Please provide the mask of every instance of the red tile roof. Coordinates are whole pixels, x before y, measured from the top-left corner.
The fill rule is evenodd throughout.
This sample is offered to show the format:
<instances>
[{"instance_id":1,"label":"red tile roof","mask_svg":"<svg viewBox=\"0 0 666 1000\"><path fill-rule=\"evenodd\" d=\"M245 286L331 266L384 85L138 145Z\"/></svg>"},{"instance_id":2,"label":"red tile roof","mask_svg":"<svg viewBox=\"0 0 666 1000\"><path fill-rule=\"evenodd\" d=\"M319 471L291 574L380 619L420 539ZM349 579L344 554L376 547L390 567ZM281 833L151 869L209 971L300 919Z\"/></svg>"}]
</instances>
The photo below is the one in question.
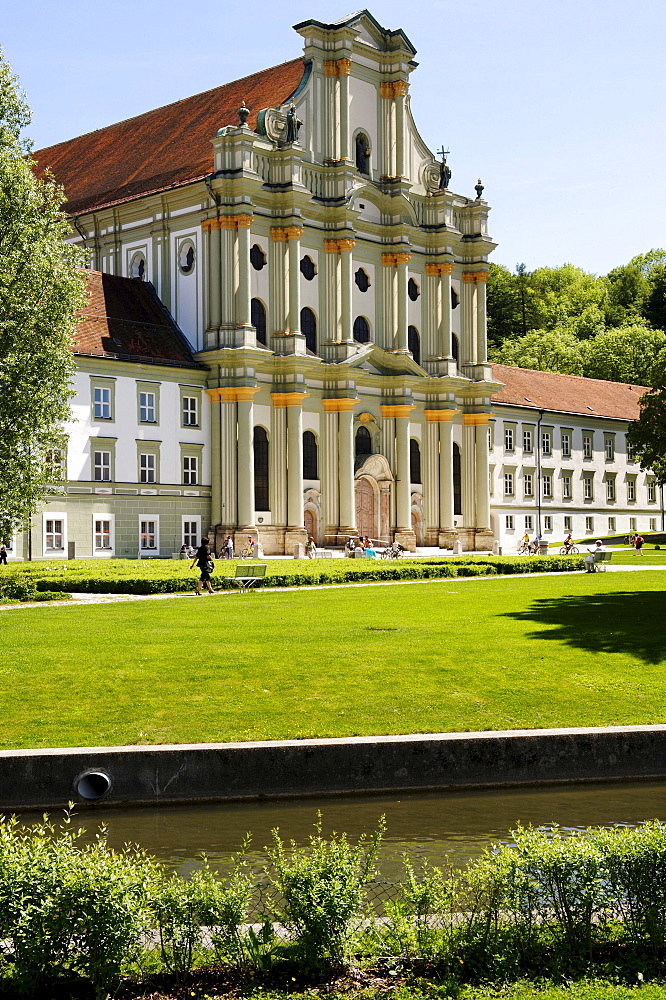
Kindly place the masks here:
<instances>
[{"instance_id":1,"label":"red tile roof","mask_svg":"<svg viewBox=\"0 0 666 1000\"><path fill-rule=\"evenodd\" d=\"M497 364L492 364L493 379L504 384L504 388L492 397L494 402L550 411L581 414L587 416L601 416L633 421L640 416L639 401L647 387L555 373L524 369Z\"/></svg>"},{"instance_id":2,"label":"red tile roof","mask_svg":"<svg viewBox=\"0 0 666 1000\"><path fill-rule=\"evenodd\" d=\"M248 121L249 128L256 128L256 114L264 108L283 104L297 88L304 71L303 58L299 58L133 118L35 152L39 173L50 167L58 182L64 186L67 199L67 211L74 215L191 182L209 174L214 167L211 141L221 126L238 124L237 110L244 99L251 112Z\"/></svg>"},{"instance_id":3,"label":"red tile roof","mask_svg":"<svg viewBox=\"0 0 666 1000\"><path fill-rule=\"evenodd\" d=\"M149 283L140 280L115 276L99 272L87 271L86 276L90 298L77 329L72 350L76 354L154 364L203 368L194 359L189 345Z\"/></svg>"}]
</instances>

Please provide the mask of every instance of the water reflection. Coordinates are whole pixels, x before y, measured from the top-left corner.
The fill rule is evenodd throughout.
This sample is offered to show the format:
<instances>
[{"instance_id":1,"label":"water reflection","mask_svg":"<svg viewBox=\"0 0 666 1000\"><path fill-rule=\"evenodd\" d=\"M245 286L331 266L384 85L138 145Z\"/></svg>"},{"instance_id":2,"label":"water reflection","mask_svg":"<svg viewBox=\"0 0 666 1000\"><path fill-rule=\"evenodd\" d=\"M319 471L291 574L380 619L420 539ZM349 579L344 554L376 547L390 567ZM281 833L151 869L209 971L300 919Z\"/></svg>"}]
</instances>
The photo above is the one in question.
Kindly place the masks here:
<instances>
[{"instance_id":1,"label":"water reflection","mask_svg":"<svg viewBox=\"0 0 666 1000\"><path fill-rule=\"evenodd\" d=\"M103 809L82 813L79 819L92 836L99 822L107 824L110 844L116 848L134 841L184 875L198 865L201 852L208 854L215 868L223 869L247 832L253 833L249 857L256 870L263 868L264 846L270 842L272 828L279 827L282 838L304 844L321 809L325 832L346 830L352 840L374 829L380 815L386 814L388 828L381 856L381 877L390 881L401 879L401 855L407 851L412 859L425 859L436 865L447 860L461 866L494 841L502 840L517 823L539 825L558 823L564 829L578 829L593 825L636 824L649 819L666 820L666 785L655 782L636 783L571 785L540 788L445 792L394 796L343 797L240 804ZM38 817L23 813L21 822L34 822Z\"/></svg>"}]
</instances>

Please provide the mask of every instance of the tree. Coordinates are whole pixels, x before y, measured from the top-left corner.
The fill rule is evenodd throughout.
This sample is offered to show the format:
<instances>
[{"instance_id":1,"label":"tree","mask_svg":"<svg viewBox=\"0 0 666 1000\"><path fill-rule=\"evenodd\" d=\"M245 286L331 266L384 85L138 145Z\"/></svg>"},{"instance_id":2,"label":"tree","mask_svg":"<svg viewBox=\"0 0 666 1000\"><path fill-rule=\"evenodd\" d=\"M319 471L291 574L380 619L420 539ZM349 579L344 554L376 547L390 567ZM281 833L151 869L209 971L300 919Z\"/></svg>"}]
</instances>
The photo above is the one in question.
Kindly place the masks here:
<instances>
[{"instance_id":1,"label":"tree","mask_svg":"<svg viewBox=\"0 0 666 1000\"><path fill-rule=\"evenodd\" d=\"M660 355L654 369L654 388L642 396L640 403L641 409L640 419L631 425L628 431L628 440L633 446L642 469L652 470L659 484L666 484L666 349Z\"/></svg>"},{"instance_id":2,"label":"tree","mask_svg":"<svg viewBox=\"0 0 666 1000\"><path fill-rule=\"evenodd\" d=\"M37 178L27 142L21 139L21 131L30 122L30 111L6 60L0 50L0 470L0 535L7 538L17 527L25 525L41 501L54 492L49 454L61 431L62 422L69 416L69 383L73 365L70 343L76 328L77 314L86 301L81 252L65 242L71 230L63 209L64 193L49 177Z\"/></svg>"},{"instance_id":3,"label":"tree","mask_svg":"<svg viewBox=\"0 0 666 1000\"><path fill-rule=\"evenodd\" d=\"M584 370L584 374L588 377L620 382L649 386L653 384L653 370L659 354L666 346L666 334L640 323L629 326L608 329L599 334L589 343Z\"/></svg>"},{"instance_id":4,"label":"tree","mask_svg":"<svg viewBox=\"0 0 666 1000\"><path fill-rule=\"evenodd\" d=\"M577 375L583 375L587 345L569 331L559 329L551 331L533 331L526 336L504 341L500 348L490 352L490 358L492 362L531 369Z\"/></svg>"}]
</instances>

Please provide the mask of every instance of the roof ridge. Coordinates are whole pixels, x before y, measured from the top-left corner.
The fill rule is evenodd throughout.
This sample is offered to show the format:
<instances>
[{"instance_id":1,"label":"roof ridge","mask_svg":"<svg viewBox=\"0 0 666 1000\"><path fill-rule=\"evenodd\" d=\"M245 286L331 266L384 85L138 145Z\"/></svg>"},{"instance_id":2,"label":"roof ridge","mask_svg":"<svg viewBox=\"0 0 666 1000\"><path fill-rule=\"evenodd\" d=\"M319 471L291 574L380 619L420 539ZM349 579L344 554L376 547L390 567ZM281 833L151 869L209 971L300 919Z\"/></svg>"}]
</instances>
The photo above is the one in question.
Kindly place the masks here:
<instances>
[{"instance_id":1,"label":"roof ridge","mask_svg":"<svg viewBox=\"0 0 666 1000\"><path fill-rule=\"evenodd\" d=\"M489 362L493 367L497 366L514 370L553 376L569 378L598 383L605 385L617 385L648 390L652 387L642 385L638 383L620 382L613 380L595 378L588 376L581 376L565 373L535 369L513 365L507 365L500 362Z\"/></svg>"}]
</instances>

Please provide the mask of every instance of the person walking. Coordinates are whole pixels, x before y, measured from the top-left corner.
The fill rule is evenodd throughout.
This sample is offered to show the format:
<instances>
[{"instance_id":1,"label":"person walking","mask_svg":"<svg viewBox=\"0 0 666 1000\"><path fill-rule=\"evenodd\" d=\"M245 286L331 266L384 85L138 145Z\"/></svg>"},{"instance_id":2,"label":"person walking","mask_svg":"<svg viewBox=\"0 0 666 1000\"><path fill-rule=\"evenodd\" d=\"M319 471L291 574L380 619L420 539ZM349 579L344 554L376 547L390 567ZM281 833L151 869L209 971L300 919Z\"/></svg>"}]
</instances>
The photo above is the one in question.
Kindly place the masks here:
<instances>
[{"instance_id":1,"label":"person walking","mask_svg":"<svg viewBox=\"0 0 666 1000\"><path fill-rule=\"evenodd\" d=\"M196 563L200 570L200 578L196 585L195 594L201 596L202 585L205 584L208 592L213 595L211 580L211 574L214 569L214 564L212 559L207 536L201 540L200 545L191 564L190 568L193 568Z\"/></svg>"},{"instance_id":2,"label":"person walking","mask_svg":"<svg viewBox=\"0 0 666 1000\"><path fill-rule=\"evenodd\" d=\"M7 565L7 549L4 543L0 547L0 564Z\"/></svg>"},{"instance_id":3,"label":"person walking","mask_svg":"<svg viewBox=\"0 0 666 1000\"><path fill-rule=\"evenodd\" d=\"M634 540L635 550L636 555L643 556L643 547L645 540L643 536L639 534L637 534Z\"/></svg>"},{"instance_id":4,"label":"person walking","mask_svg":"<svg viewBox=\"0 0 666 1000\"><path fill-rule=\"evenodd\" d=\"M232 536L228 535L225 541L225 546L224 544L226 558L231 561L234 557L234 544Z\"/></svg>"}]
</instances>

